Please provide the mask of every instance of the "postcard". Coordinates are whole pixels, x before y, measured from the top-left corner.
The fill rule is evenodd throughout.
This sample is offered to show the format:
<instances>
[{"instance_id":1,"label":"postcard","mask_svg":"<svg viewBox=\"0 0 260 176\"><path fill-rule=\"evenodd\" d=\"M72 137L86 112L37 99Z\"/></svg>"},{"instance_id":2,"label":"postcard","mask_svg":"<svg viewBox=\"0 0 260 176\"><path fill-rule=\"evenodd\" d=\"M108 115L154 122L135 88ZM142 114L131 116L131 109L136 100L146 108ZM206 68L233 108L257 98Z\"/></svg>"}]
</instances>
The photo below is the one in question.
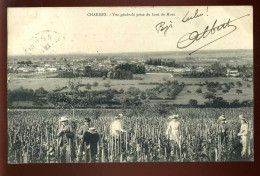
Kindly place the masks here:
<instances>
[{"instance_id":1,"label":"postcard","mask_svg":"<svg viewBox=\"0 0 260 176\"><path fill-rule=\"evenodd\" d=\"M78 7L8 8L7 18L8 26L8 55L7 72L8 98L8 163L16 164L37 163L117 163L140 162L215 162L254 161L253 66L253 6L158 6L156 7Z\"/></svg>"}]
</instances>

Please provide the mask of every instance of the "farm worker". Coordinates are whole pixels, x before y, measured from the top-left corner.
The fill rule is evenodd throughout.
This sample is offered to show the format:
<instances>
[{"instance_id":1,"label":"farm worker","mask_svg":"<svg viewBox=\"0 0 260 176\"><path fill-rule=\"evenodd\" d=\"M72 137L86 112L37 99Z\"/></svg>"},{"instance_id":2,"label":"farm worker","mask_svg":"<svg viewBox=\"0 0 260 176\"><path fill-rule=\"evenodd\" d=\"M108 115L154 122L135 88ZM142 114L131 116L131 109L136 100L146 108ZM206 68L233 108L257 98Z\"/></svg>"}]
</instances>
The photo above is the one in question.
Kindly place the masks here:
<instances>
[{"instance_id":1,"label":"farm worker","mask_svg":"<svg viewBox=\"0 0 260 176\"><path fill-rule=\"evenodd\" d=\"M72 162L74 158L72 156L73 146L73 142L74 134L72 129L70 125L69 124L69 120L66 116L62 116L59 121L59 128L57 136L58 138L58 145L59 161L63 163L68 162Z\"/></svg>"},{"instance_id":2,"label":"farm worker","mask_svg":"<svg viewBox=\"0 0 260 176\"><path fill-rule=\"evenodd\" d=\"M88 130L90 126L91 119L89 118L84 118L84 123L79 129L77 133L79 138L81 138L82 140L85 131L89 131Z\"/></svg>"},{"instance_id":3,"label":"farm worker","mask_svg":"<svg viewBox=\"0 0 260 176\"><path fill-rule=\"evenodd\" d=\"M222 145L224 142L226 142L227 138L227 132L226 119L225 115L220 115L218 119L219 119L219 132Z\"/></svg>"},{"instance_id":4,"label":"farm worker","mask_svg":"<svg viewBox=\"0 0 260 176\"><path fill-rule=\"evenodd\" d=\"M79 141L77 141L77 143L79 142L80 146L79 144L78 151L78 161L82 161L82 154L84 149L83 140L83 136L85 132L89 130L91 119L89 118L84 118L84 123L79 129L77 133L77 138L78 136Z\"/></svg>"},{"instance_id":5,"label":"farm worker","mask_svg":"<svg viewBox=\"0 0 260 176\"><path fill-rule=\"evenodd\" d=\"M110 132L111 136L118 138L119 137L121 132L126 132L123 128L121 117L122 119L123 115L123 114L118 114L113 122L111 123L110 128Z\"/></svg>"},{"instance_id":6,"label":"farm worker","mask_svg":"<svg viewBox=\"0 0 260 176\"><path fill-rule=\"evenodd\" d=\"M170 116L169 115L169 120L170 120L167 125L166 134L167 137L170 141L175 142L177 143L180 148L180 136L179 134L180 122L177 120L179 116L178 114L174 114Z\"/></svg>"},{"instance_id":7,"label":"farm worker","mask_svg":"<svg viewBox=\"0 0 260 176\"><path fill-rule=\"evenodd\" d=\"M83 145L86 145L87 150L86 150L85 154L85 158L86 162L96 162L97 149L97 145L99 140L99 135L94 127L90 127L88 130L88 131L85 132L83 136Z\"/></svg>"},{"instance_id":8,"label":"farm worker","mask_svg":"<svg viewBox=\"0 0 260 176\"><path fill-rule=\"evenodd\" d=\"M245 157L247 149L248 137L248 122L247 117L246 119L243 115L239 115L239 119L241 120L241 124L240 131L238 134L238 136L242 137L241 138L240 142L241 142L243 149L242 147L241 156L244 157Z\"/></svg>"}]
</instances>

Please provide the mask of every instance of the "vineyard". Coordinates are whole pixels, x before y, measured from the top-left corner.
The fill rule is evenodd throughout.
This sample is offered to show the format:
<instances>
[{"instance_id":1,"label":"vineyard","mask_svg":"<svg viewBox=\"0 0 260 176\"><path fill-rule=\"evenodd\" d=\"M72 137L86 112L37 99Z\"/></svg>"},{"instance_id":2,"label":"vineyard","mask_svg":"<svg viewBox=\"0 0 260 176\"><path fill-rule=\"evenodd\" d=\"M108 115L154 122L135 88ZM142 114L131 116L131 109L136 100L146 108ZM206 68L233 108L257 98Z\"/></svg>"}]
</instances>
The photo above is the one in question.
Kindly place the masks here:
<instances>
[{"instance_id":1,"label":"vineyard","mask_svg":"<svg viewBox=\"0 0 260 176\"><path fill-rule=\"evenodd\" d=\"M91 118L91 126L95 127L100 137L97 150L96 162L205 162L209 161L213 162L232 161L244 160L249 161L253 161L254 152L253 145L253 108L238 108L234 109L230 108L225 109L209 108L183 108L167 109L156 107L152 108L146 108L124 109L117 110L105 109L68 110L63 109L41 110L8 110L8 163L46 163L51 162L49 154L50 148L53 148L54 163L58 162L57 153L57 135L59 118L63 115L70 117L70 122L76 132L79 127L83 125L83 119L87 117ZM180 129L181 143L180 147L171 144L166 138L165 134L168 115L173 113L179 114L181 125ZM241 158L241 148L240 139L237 135L240 129L240 125L238 117L241 113L249 119L248 154L246 158ZM121 133L119 140L114 140L109 134L109 127L114 118L119 113L123 113L124 117L122 119L126 133ZM218 118L221 114L225 114L227 119L227 134L225 142L221 141ZM77 153L78 149L76 144L72 153ZM70 162L78 162L76 158ZM73 141L77 142L76 136Z\"/></svg>"}]
</instances>

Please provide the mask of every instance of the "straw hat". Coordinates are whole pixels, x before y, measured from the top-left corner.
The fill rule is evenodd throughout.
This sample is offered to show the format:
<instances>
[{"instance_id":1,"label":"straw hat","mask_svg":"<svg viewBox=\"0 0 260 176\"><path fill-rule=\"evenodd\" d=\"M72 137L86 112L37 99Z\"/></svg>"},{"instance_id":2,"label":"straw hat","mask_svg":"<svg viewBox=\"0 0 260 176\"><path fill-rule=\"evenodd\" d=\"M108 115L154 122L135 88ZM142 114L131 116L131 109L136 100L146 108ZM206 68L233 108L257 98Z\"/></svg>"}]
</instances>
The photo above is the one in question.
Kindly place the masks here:
<instances>
[{"instance_id":1,"label":"straw hat","mask_svg":"<svg viewBox=\"0 0 260 176\"><path fill-rule=\"evenodd\" d=\"M247 120L245 121L249 120L242 115L239 115L239 119L243 120Z\"/></svg>"},{"instance_id":2,"label":"straw hat","mask_svg":"<svg viewBox=\"0 0 260 176\"><path fill-rule=\"evenodd\" d=\"M169 119L176 119L180 116L178 114L174 114L170 116L169 115Z\"/></svg>"},{"instance_id":3,"label":"straw hat","mask_svg":"<svg viewBox=\"0 0 260 176\"><path fill-rule=\"evenodd\" d=\"M59 121L61 122L68 121L68 118L66 116L62 116Z\"/></svg>"},{"instance_id":4,"label":"straw hat","mask_svg":"<svg viewBox=\"0 0 260 176\"><path fill-rule=\"evenodd\" d=\"M123 117L123 113L122 115L121 113L117 115L116 118L117 119L121 119Z\"/></svg>"},{"instance_id":5,"label":"straw hat","mask_svg":"<svg viewBox=\"0 0 260 176\"><path fill-rule=\"evenodd\" d=\"M87 130L91 133L95 133L96 131L95 127L91 127Z\"/></svg>"},{"instance_id":6,"label":"straw hat","mask_svg":"<svg viewBox=\"0 0 260 176\"><path fill-rule=\"evenodd\" d=\"M221 117L220 115L218 119L222 121L225 121L226 120L225 115L221 115Z\"/></svg>"}]
</instances>

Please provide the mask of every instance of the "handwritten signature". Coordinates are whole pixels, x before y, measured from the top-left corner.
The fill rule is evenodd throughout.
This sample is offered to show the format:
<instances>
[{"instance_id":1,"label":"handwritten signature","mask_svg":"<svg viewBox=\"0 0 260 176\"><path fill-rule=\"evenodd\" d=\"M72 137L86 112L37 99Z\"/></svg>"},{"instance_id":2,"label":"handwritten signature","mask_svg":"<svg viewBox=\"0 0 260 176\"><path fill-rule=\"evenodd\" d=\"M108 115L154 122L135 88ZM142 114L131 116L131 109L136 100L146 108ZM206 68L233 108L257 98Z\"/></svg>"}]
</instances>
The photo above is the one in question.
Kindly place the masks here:
<instances>
[{"instance_id":1,"label":"handwritten signature","mask_svg":"<svg viewBox=\"0 0 260 176\"><path fill-rule=\"evenodd\" d=\"M217 33L218 31L222 31L227 28L229 28L232 30L226 34L221 36L216 39L215 39L193 51L190 53L188 54L190 55L206 46L215 42L218 40L219 40L234 32L237 28L237 26L231 23L239 19L249 16L251 14L247 14L245 15L232 20L228 19L228 21L219 25L217 25L217 18L210 29L209 25L205 28L203 32L196 31L196 30L190 33L188 33L182 36L177 43L177 48L182 49L186 48L190 46L194 43L198 42L199 40L207 38L210 34L213 35Z\"/></svg>"},{"instance_id":2,"label":"handwritten signature","mask_svg":"<svg viewBox=\"0 0 260 176\"><path fill-rule=\"evenodd\" d=\"M156 25L155 28L156 29L158 33L163 32L165 37L166 35L168 30L174 26L172 26L172 22L171 20L169 24L166 24L166 22L161 22Z\"/></svg>"},{"instance_id":3,"label":"handwritten signature","mask_svg":"<svg viewBox=\"0 0 260 176\"><path fill-rule=\"evenodd\" d=\"M182 20L182 22L186 22L199 17L204 15L201 13L200 14L198 9L197 8L193 16L187 17L189 13L189 11L188 11Z\"/></svg>"}]
</instances>

